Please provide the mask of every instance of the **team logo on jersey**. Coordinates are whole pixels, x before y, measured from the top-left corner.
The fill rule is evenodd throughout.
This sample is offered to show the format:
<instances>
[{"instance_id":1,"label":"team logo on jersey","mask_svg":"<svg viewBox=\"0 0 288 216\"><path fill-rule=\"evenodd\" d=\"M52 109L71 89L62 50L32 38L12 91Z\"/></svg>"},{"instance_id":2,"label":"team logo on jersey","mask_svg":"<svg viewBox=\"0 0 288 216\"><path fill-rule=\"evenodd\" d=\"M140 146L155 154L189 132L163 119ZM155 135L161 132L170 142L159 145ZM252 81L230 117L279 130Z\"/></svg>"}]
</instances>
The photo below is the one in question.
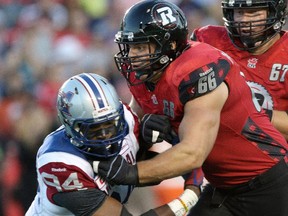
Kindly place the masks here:
<instances>
[{"instance_id":1,"label":"team logo on jersey","mask_svg":"<svg viewBox=\"0 0 288 216\"><path fill-rule=\"evenodd\" d=\"M247 83L251 89L257 102L261 107L266 109L273 110L273 108L274 104L271 96L264 86L261 85L257 83L249 81L247 81Z\"/></svg>"},{"instance_id":2,"label":"team logo on jersey","mask_svg":"<svg viewBox=\"0 0 288 216\"><path fill-rule=\"evenodd\" d=\"M158 104L158 101L154 93L151 97L151 99L153 103L154 104Z\"/></svg>"},{"instance_id":3,"label":"team logo on jersey","mask_svg":"<svg viewBox=\"0 0 288 216\"><path fill-rule=\"evenodd\" d=\"M178 19L178 14L176 10L171 7L167 4L159 3L161 4L157 4L152 8L151 13L151 15L155 23L162 29L174 29L177 27Z\"/></svg>"},{"instance_id":4,"label":"team logo on jersey","mask_svg":"<svg viewBox=\"0 0 288 216\"><path fill-rule=\"evenodd\" d=\"M74 93L73 93L69 91L70 92L64 93L66 92L60 92L59 95L60 93L60 98L58 106L61 110L61 112L62 112L70 116L71 116L69 109L71 107L71 103L70 102L74 95Z\"/></svg>"},{"instance_id":5,"label":"team logo on jersey","mask_svg":"<svg viewBox=\"0 0 288 216\"><path fill-rule=\"evenodd\" d=\"M258 63L258 59L256 58L252 58L248 60L248 62L247 67L255 69L253 68L256 68L256 64Z\"/></svg>"}]
</instances>

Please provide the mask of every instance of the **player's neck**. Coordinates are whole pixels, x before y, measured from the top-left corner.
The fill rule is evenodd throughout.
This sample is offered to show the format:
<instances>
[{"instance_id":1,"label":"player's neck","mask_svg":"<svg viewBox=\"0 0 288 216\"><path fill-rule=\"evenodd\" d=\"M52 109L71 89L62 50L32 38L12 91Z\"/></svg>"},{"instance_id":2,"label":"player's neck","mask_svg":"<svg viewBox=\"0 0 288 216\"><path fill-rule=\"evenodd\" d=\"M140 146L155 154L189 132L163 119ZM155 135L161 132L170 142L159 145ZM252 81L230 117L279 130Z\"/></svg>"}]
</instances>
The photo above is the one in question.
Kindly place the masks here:
<instances>
[{"instance_id":1,"label":"player's neck","mask_svg":"<svg viewBox=\"0 0 288 216\"><path fill-rule=\"evenodd\" d=\"M156 85L160 79L162 75L163 71L158 71L156 72L155 70L154 74L155 73L153 77L148 81L145 82L145 84L148 90L150 91L154 91Z\"/></svg>"},{"instance_id":2,"label":"player's neck","mask_svg":"<svg viewBox=\"0 0 288 216\"><path fill-rule=\"evenodd\" d=\"M261 46L258 48L250 51L251 54L254 55L260 55L264 53L272 47L276 42L277 41L279 40L281 36L280 37L280 33L278 34L272 38L272 39L262 46Z\"/></svg>"},{"instance_id":3,"label":"player's neck","mask_svg":"<svg viewBox=\"0 0 288 216\"><path fill-rule=\"evenodd\" d=\"M155 73L153 77L150 81L151 82L155 84L157 84L157 83L160 79L163 73L163 71L159 71L161 70L154 72Z\"/></svg>"}]
</instances>

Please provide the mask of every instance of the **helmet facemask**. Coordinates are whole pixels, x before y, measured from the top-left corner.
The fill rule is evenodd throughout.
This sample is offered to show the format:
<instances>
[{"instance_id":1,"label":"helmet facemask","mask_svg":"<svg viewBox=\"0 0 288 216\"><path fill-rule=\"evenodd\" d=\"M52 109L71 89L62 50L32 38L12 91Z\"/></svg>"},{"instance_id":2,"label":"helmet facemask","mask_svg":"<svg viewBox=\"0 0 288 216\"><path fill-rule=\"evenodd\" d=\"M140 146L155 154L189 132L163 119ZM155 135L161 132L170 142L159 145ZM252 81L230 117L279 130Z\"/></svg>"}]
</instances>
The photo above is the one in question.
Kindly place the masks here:
<instances>
[{"instance_id":1,"label":"helmet facemask","mask_svg":"<svg viewBox=\"0 0 288 216\"><path fill-rule=\"evenodd\" d=\"M114 56L115 62L119 70L126 79L130 85L137 85L152 80L157 73L155 72L160 72L164 70L169 64L171 60L167 54L175 51L165 49L166 44L161 44L155 36L146 36L142 41L140 37L133 42L118 42L119 52ZM134 56L129 56L130 46L136 45L138 44L144 45L146 44L148 48L149 52L147 54ZM141 75L148 75L145 79L140 80Z\"/></svg>"},{"instance_id":2,"label":"helmet facemask","mask_svg":"<svg viewBox=\"0 0 288 216\"><path fill-rule=\"evenodd\" d=\"M281 7L273 1L268 1L266 0L254 2L252 1L251 5L247 5L245 1L235 1L234 5L229 5L226 0L222 1L222 5L224 17L223 16L224 23L228 31L229 36L233 43L238 49L243 50L254 50L262 46L268 42L273 38L281 31L282 27L285 23L286 12L285 10L286 6ZM260 19L252 21L234 21L234 13L236 9L242 10L267 10L267 19ZM255 28L261 29L255 32Z\"/></svg>"},{"instance_id":3,"label":"helmet facemask","mask_svg":"<svg viewBox=\"0 0 288 216\"><path fill-rule=\"evenodd\" d=\"M100 119L78 119L74 121L72 126L70 127L72 135L71 137L71 141L80 151L89 156L94 158L107 158L115 156L120 152L122 146L123 138L127 135L128 131L128 126L124 118L124 112L122 108L121 111L114 117L105 116Z\"/></svg>"},{"instance_id":4,"label":"helmet facemask","mask_svg":"<svg viewBox=\"0 0 288 216\"><path fill-rule=\"evenodd\" d=\"M158 0L145 0L137 3L127 10L123 19L119 30L115 37L114 41L118 44L119 52L114 57L118 69L124 76L130 85L137 85L143 83L150 83L157 79L162 72L187 46L187 38L188 34L187 21L182 11L175 5L166 1ZM131 47L137 44L153 44L155 48L149 48L150 52L147 55L131 57L129 54ZM148 76L144 79L142 75L146 75ZM142 76L141 81L139 78ZM173 46L174 43L177 46Z\"/></svg>"}]
</instances>

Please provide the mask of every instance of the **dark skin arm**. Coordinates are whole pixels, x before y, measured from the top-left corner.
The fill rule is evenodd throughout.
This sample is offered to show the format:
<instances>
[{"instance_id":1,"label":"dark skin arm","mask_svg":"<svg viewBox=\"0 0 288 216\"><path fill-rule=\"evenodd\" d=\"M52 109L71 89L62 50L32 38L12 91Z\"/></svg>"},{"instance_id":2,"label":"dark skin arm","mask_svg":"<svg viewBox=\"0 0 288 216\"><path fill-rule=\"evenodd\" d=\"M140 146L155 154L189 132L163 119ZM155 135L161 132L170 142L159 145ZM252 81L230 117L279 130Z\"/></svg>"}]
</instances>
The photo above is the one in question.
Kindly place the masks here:
<instances>
[{"instance_id":1,"label":"dark skin arm","mask_svg":"<svg viewBox=\"0 0 288 216\"><path fill-rule=\"evenodd\" d=\"M101 206L101 207L94 212L92 216L102 216L113 215L117 216L118 215L120 216L121 214L120 215L123 206L122 204L113 198L111 197L107 197L105 201Z\"/></svg>"},{"instance_id":2,"label":"dark skin arm","mask_svg":"<svg viewBox=\"0 0 288 216\"><path fill-rule=\"evenodd\" d=\"M123 205L113 198L111 197L107 197L105 201L99 209L95 212L94 212L92 216L106 216L108 215L121 216L121 212L123 207ZM157 207L153 209L156 213L157 215L166 216L176 216L167 204L164 204L164 205ZM192 186L189 186L189 189L193 189L193 191L197 191L199 192L198 187ZM197 194L199 197L199 193Z\"/></svg>"}]
</instances>

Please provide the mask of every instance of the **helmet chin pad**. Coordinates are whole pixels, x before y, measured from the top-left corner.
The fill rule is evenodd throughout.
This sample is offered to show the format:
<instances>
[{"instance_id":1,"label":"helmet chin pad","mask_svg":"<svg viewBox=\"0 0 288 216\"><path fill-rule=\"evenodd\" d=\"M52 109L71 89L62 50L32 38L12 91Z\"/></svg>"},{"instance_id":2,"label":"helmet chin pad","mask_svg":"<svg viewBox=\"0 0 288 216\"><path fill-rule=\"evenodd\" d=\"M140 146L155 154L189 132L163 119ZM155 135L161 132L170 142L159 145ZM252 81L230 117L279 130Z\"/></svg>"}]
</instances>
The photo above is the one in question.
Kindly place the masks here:
<instances>
[{"instance_id":1,"label":"helmet chin pad","mask_svg":"<svg viewBox=\"0 0 288 216\"><path fill-rule=\"evenodd\" d=\"M248 49L255 48L259 47L263 45L263 41L267 38L265 37L252 38L246 37L248 38L244 38L243 37L242 42L244 45L244 46L248 48Z\"/></svg>"}]
</instances>

